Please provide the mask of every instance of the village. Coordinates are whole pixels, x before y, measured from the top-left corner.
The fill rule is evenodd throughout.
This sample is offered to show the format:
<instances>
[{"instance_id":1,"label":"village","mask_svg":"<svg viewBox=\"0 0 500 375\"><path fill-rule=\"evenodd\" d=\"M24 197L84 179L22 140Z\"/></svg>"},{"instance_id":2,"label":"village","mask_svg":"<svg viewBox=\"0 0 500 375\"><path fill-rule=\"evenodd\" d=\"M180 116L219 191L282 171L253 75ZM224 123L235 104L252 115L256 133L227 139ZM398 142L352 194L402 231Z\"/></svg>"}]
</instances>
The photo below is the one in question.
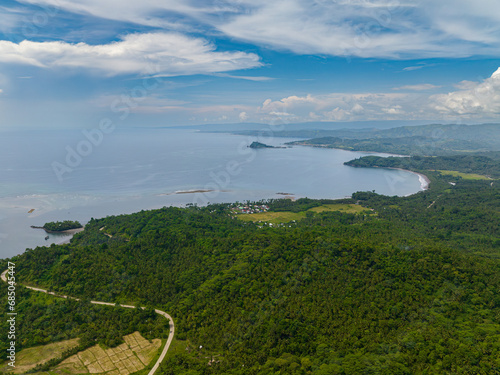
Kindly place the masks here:
<instances>
[{"instance_id":1,"label":"village","mask_svg":"<svg viewBox=\"0 0 500 375\"><path fill-rule=\"evenodd\" d=\"M251 204L239 204L241 205L236 205L231 207L231 212L235 214L250 214L266 212L269 210L269 206L267 205Z\"/></svg>"}]
</instances>

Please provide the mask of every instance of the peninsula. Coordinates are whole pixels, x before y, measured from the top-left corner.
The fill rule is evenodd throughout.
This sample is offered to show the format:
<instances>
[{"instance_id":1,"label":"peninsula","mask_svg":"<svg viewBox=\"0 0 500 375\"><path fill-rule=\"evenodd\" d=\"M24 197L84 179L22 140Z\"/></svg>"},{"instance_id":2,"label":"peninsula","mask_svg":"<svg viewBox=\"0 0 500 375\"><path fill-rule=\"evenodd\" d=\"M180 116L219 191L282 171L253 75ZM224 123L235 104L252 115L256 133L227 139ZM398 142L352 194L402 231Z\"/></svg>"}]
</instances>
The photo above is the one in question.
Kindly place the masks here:
<instances>
[{"instance_id":1,"label":"peninsula","mask_svg":"<svg viewBox=\"0 0 500 375\"><path fill-rule=\"evenodd\" d=\"M79 229L81 229L84 227L77 221L72 221L66 220L68 221L58 222L52 222L46 223L42 226L36 226L32 225L31 228L38 229L43 229L48 233L62 233Z\"/></svg>"},{"instance_id":2,"label":"peninsula","mask_svg":"<svg viewBox=\"0 0 500 375\"><path fill-rule=\"evenodd\" d=\"M255 149L270 148L285 148L287 147L274 146L266 145L266 144L254 141L250 146L247 147Z\"/></svg>"}]
</instances>

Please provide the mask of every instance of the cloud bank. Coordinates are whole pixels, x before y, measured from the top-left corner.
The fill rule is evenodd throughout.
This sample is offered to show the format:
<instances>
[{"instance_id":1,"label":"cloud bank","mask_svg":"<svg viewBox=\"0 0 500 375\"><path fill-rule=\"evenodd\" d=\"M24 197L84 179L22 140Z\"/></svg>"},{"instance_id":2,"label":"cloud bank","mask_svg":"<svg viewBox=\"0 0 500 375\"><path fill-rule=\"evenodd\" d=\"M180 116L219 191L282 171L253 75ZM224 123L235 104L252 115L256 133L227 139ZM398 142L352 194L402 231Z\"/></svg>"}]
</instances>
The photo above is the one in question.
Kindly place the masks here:
<instances>
[{"instance_id":1,"label":"cloud bank","mask_svg":"<svg viewBox=\"0 0 500 375\"><path fill-rule=\"evenodd\" d=\"M110 76L122 74L157 75L172 76L223 72L257 67L261 65L257 55L251 53L237 52L215 52L215 46L209 43L204 39L190 37L176 33L149 33L145 34L129 34L119 41L100 45L91 45L84 43L71 44L57 41L41 42L23 41L17 44L9 41L0 41L0 62L14 64L23 64L46 68L87 69Z\"/></svg>"},{"instance_id":2,"label":"cloud bank","mask_svg":"<svg viewBox=\"0 0 500 375\"><path fill-rule=\"evenodd\" d=\"M460 115L465 115L470 117L487 115L496 115L500 114L500 68L492 74L492 76L480 82L475 83L467 81L463 82L459 86L462 90L439 95L432 96L430 99L432 103L431 107L441 113Z\"/></svg>"},{"instance_id":3,"label":"cloud bank","mask_svg":"<svg viewBox=\"0 0 500 375\"><path fill-rule=\"evenodd\" d=\"M299 54L323 54L327 55L390 58L464 57L474 55L498 56L500 52L500 2L493 0L439 0L402 1L398 0L279 0L273 1L253 0L143 0L139 2L112 0L22 0L21 2L43 6L56 6L71 12L172 30L187 31L211 30L239 40L289 51Z\"/></svg>"}]
</instances>

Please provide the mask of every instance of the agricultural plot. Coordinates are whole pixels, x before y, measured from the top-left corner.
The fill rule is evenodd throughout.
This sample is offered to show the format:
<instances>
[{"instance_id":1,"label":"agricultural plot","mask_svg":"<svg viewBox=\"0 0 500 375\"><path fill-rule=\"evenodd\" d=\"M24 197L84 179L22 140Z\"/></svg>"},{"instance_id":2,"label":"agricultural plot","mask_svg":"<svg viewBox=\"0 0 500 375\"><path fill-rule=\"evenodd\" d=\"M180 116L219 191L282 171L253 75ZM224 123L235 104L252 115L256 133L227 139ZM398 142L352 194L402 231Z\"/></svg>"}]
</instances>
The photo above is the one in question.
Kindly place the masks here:
<instances>
[{"instance_id":1,"label":"agricultural plot","mask_svg":"<svg viewBox=\"0 0 500 375\"><path fill-rule=\"evenodd\" d=\"M296 213L287 211L254 213L255 214L241 214L237 216L240 220L247 221L272 223L273 224L287 223L294 220L297 221L305 218L307 212L311 212L318 213L322 212L335 211L347 213L360 214L366 212L371 213L369 209L355 204L328 204L312 208L306 211Z\"/></svg>"},{"instance_id":2,"label":"agricultural plot","mask_svg":"<svg viewBox=\"0 0 500 375\"><path fill-rule=\"evenodd\" d=\"M449 175L455 177L461 177L462 179L469 180L490 180L491 178L482 175L470 173L464 173L456 171L441 170L437 171L439 172L443 175Z\"/></svg>"},{"instance_id":3,"label":"agricultural plot","mask_svg":"<svg viewBox=\"0 0 500 375\"><path fill-rule=\"evenodd\" d=\"M34 368L38 365L41 365L55 358L59 358L65 352L73 348L78 346L78 339L74 339L31 348L20 351L16 357L16 366L12 371L12 368L7 366L3 366L0 371L18 374L24 373Z\"/></svg>"},{"instance_id":4,"label":"agricultural plot","mask_svg":"<svg viewBox=\"0 0 500 375\"><path fill-rule=\"evenodd\" d=\"M151 343L140 335L138 331L132 334L124 337L124 343L114 348L104 349L97 345L75 355L67 359L54 368L53 372L59 374L77 374L88 373L93 374L106 373L110 375L127 375L145 368L154 358L161 346L161 340L156 339Z\"/></svg>"}]
</instances>

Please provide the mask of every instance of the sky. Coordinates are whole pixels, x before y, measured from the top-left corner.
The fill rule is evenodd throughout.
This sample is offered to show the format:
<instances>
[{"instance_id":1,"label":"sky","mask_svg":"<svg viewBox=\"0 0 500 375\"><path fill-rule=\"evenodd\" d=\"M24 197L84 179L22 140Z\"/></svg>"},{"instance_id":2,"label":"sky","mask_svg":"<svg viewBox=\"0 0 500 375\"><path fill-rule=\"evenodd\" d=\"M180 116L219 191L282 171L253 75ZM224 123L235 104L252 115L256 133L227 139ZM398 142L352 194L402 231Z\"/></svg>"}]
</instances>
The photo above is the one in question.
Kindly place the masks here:
<instances>
[{"instance_id":1,"label":"sky","mask_svg":"<svg viewBox=\"0 0 500 375\"><path fill-rule=\"evenodd\" d=\"M496 0L162 0L123 1L119 0L3 0L0 4L0 129L93 128L106 118L121 126L177 126L213 123L283 123L333 121L413 120L440 123L469 123L498 122L500 114L500 2Z\"/></svg>"}]
</instances>

